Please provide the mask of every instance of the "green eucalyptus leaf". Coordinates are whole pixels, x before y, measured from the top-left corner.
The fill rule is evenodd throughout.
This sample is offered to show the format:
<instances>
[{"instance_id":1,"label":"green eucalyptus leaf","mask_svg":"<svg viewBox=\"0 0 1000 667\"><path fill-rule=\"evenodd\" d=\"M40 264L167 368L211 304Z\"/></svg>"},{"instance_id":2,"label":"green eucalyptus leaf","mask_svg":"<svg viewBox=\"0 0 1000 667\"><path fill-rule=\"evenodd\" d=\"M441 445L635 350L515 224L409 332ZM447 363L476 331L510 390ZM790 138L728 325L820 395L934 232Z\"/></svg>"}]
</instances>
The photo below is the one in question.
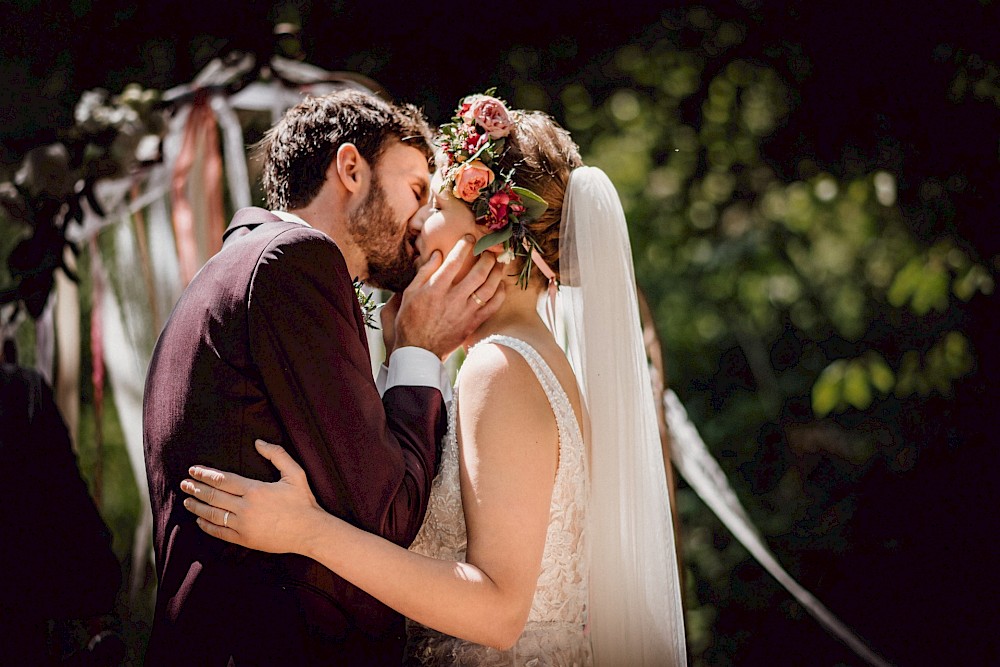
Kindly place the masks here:
<instances>
[{"instance_id":1,"label":"green eucalyptus leaf","mask_svg":"<svg viewBox=\"0 0 1000 667\"><path fill-rule=\"evenodd\" d=\"M547 208L548 203L538 195L529 189L513 185L512 190L524 199L529 199L544 204Z\"/></svg>"},{"instance_id":2,"label":"green eucalyptus leaf","mask_svg":"<svg viewBox=\"0 0 1000 667\"><path fill-rule=\"evenodd\" d=\"M544 199L530 190L517 186L513 186L512 191L519 195L525 206L525 214L527 218L533 220L538 218L547 210L548 204Z\"/></svg>"},{"instance_id":3,"label":"green eucalyptus leaf","mask_svg":"<svg viewBox=\"0 0 1000 667\"><path fill-rule=\"evenodd\" d=\"M502 229L491 233L478 240L474 247L474 255L479 255L488 248L500 243L507 241L512 235L512 225L509 224Z\"/></svg>"}]
</instances>

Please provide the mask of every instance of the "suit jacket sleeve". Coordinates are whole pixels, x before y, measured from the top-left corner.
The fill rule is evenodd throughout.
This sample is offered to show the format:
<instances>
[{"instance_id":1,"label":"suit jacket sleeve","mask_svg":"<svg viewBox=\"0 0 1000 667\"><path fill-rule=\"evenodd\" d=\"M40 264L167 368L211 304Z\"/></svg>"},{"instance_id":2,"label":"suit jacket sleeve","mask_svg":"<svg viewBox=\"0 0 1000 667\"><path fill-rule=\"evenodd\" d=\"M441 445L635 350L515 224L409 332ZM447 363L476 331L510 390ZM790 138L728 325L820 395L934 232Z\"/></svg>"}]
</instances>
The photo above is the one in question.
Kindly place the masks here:
<instances>
[{"instance_id":1,"label":"suit jacket sleeve","mask_svg":"<svg viewBox=\"0 0 1000 667\"><path fill-rule=\"evenodd\" d=\"M328 237L308 228L282 232L262 255L251 285L248 306L251 350L273 405L290 441L283 443L305 469L314 493L325 510L406 547L413 541L422 521L437 461L438 446L446 425L446 412L440 390L424 387L393 387L381 399L372 377L363 321L346 265L338 248Z\"/></svg>"}]
</instances>

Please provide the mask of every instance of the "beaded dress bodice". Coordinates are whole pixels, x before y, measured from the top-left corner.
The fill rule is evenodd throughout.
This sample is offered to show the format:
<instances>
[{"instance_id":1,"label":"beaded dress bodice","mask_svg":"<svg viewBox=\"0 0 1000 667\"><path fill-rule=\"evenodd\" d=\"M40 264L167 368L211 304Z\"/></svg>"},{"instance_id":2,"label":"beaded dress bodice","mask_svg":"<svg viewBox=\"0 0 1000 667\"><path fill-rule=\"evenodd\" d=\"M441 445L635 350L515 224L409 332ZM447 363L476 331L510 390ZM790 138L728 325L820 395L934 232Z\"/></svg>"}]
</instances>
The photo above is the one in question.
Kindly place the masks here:
<instances>
[{"instance_id":1,"label":"beaded dress bodice","mask_svg":"<svg viewBox=\"0 0 1000 667\"><path fill-rule=\"evenodd\" d=\"M591 665L590 645L586 633L588 588L585 523L588 494L587 460L583 437L571 403L555 375L536 350L523 340L496 334L485 339L468 351L471 356L480 345L499 344L518 352L530 366L544 390L556 419L559 441L559 454L541 571L525 630L513 649L501 651L444 635L414 622L408 622L407 665L502 665L534 667ZM426 518L410 550L439 559L465 562L467 543L466 524L462 506L456 429L460 376L449 411L449 425L443 444L440 471L433 483Z\"/></svg>"}]
</instances>

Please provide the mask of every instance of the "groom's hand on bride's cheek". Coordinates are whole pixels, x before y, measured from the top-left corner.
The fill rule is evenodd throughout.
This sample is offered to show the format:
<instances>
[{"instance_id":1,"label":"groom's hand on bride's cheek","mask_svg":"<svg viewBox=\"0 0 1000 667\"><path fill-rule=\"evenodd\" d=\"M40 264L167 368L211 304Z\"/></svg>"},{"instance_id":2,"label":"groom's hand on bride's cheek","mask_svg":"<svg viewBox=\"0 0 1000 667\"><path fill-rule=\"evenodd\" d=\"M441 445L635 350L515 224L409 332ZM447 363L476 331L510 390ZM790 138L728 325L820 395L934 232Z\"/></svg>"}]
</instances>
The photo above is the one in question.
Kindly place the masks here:
<instances>
[{"instance_id":1,"label":"groom's hand on bride's cheek","mask_svg":"<svg viewBox=\"0 0 1000 667\"><path fill-rule=\"evenodd\" d=\"M443 359L466 340L481 324L499 309L504 297L502 265L498 265L492 253L484 252L476 260L467 274L459 278L461 270L472 254L475 240L470 234L462 238L442 262L439 253L434 253L429 261L421 267L413 281L404 292L396 322L396 347L412 345L428 349Z\"/></svg>"}]
</instances>

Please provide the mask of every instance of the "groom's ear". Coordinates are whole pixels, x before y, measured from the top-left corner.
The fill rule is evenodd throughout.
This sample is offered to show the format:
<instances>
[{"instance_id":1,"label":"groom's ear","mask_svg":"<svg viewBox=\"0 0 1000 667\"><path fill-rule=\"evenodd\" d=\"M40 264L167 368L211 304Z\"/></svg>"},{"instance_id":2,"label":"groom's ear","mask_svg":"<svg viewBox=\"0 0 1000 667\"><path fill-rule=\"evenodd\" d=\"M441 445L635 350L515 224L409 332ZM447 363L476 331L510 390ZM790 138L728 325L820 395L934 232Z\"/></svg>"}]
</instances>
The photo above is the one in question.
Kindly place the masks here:
<instances>
[{"instance_id":1,"label":"groom's ear","mask_svg":"<svg viewBox=\"0 0 1000 667\"><path fill-rule=\"evenodd\" d=\"M370 177L370 167L353 143L345 143L339 146L336 156L327 175L328 179L337 178L343 187L349 192L353 194L363 190L366 182Z\"/></svg>"}]
</instances>

